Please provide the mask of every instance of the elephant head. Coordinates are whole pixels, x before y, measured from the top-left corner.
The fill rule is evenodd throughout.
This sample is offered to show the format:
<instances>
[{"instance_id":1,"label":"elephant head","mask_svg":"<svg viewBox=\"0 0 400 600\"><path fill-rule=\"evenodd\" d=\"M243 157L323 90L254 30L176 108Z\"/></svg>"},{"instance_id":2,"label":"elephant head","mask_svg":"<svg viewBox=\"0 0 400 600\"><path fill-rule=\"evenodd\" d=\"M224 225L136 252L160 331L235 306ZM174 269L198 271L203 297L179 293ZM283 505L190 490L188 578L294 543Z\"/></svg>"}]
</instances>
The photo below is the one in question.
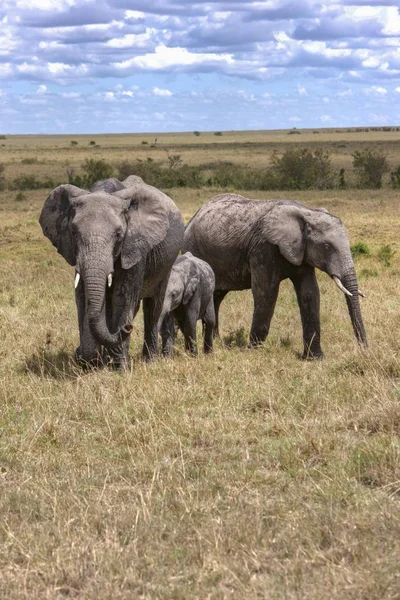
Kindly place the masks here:
<instances>
[{"instance_id":1,"label":"elephant head","mask_svg":"<svg viewBox=\"0 0 400 600\"><path fill-rule=\"evenodd\" d=\"M164 300L162 314L159 321L161 321L167 313L177 309L181 304L185 306L192 298L200 281L198 272L192 261L190 260L193 256L189 251L183 255L178 257L175 262L171 271Z\"/></svg>"},{"instance_id":2,"label":"elephant head","mask_svg":"<svg viewBox=\"0 0 400 600\"><path fill-rule=\"evenodd\" d=\"M364 296L359 290L348 237L345 229L339 218L331 214L326 209L311 209L295 202L282 201L274 205L263 225L264 233L270 242L279 246L281 254L291 263L297 266L305 263L326 272L334 281L345 296L354 332L358 342L366 346L367 340L360 309L359 296Z\"/></svg>"},{"instance_id":3,"label":"elephant head","mask_svg":"<svg viewBox=\"0 0 400 600\"><path fill-rule=\"evenodd\" d=\"M130 269L145 260L148 253L165 238L169 225L169 221L167 209L160 199L158 190L144 184L136 177L134 185L108 193L102 185L91 193L71 185L61 185L54 189L46 200L39 219L44 235L48 237L57 250L76 271L75 286L83 285L90 332L98 343L109 348L115 347L128 336L132 328L131 325L124 325L116 332L109 332L106 317L106 288L111 286L115 264L120 259L121 269ZM114 189L110 180L107 189Z\"/></svg>"}]
</instances>

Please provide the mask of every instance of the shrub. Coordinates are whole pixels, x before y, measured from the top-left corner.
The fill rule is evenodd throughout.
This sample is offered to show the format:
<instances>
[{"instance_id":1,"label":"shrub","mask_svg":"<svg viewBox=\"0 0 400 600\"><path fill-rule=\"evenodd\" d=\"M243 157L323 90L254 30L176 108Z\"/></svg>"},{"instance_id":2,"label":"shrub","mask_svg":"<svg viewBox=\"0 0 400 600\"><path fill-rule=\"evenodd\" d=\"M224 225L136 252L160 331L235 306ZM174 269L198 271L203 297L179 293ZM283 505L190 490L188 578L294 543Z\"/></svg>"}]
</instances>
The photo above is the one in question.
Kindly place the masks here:
<instances>
[{"instance_id":1,"label":"shrub","mask_svg":"<svg viewBox=\"0 0 400 600\"><path fill-rule=\"evenodd\" d=\"M199 131L195 131L192 133L196 136L200 136L200 132Z\"/></svg>"},{"instance_id":2,"label":"shrub","mask_svg":"<svg viewBox=\"0 0 400 600\"><path fill-rule=\"evenodd\" d=\"M6 135L0 135L0 139L3 140L7 139Z\"/></svg>"},{"instance_id":3,"label":"shrub","mask_svg":"<svg viewBox=\"0 0 400 600\"><path fill-rule=\"evenodd\" d=\"M345 169L343 168L341 168L339 174L339 188L341 189L345 189L347 186L345 179Z\"/></svg>"},{"instance_id":4,"label":"shrub","mask_svg":"<svg viewBox=\"0 0 400 600\"><path fill-rule=\"evenodd\" d=\"M144 140L140 143L143 145L148 145L148 142Z\"/></svg>"},{"instance_id":5,"label":"shrub","mask_svg":"<svg viewBox=\"0 0 400 600\"><path fill-rule=\"evenodd\" d=\"M135 163L130 163L126 161L120 164L118 168L118 175L120 179L124 179L132 174L142 177L145 182L156 187L164 188L179 187L189 187L196 188L201 187L204 183L201 173L201 169L198 167L185 165L181 163L180 155L176 155L179 159L175 166L164 167L149 157L145 160L137 159Z\"/></svg>"},{"instance_id":6,"label":"shrub","mask_svg":"<svg viewBox=\"0 0 400 600\"><path fill-rule=\"evenodd\" d=\"M168 158L169 168L171 169L182 166L182 162L181 155L177 155L179 154L175 155L169 155Z\"/></svg>"},{"instance_id":7,"label":"shrub","mask_svg":"<svg viewBox=\"0 0 400 600\"><path fill-rule=\"evenodd\" d=\"M102 179L106 179L112 177L114 170L112 166L104 160L86 159L81 169L85 172L87 184L89 187L97 181Z\"/></svg>"},{"instance_id":8,"label":"shrub","mask_svg":"<svg viewBox=\"0 0 400 600\"><path fill-rule=\"evenodd\" d=\"M89 142L89 146L95 146L96 144L96 142L92 140L92 141Z\"/></svg>"},{"instance_id":9,"label":"shrub","mask_svg":"<svg viewBox=\"0 0 400 600\"><path fill-rule=\"evenodd\" d=\"M380 152L376 152L370 149L363 150L358 150L353 153L353 164L358 176L358 183L359 187L377 189L381 188L383 174L387 172L389 168L386 155Z\"/></svg>"},{"instance_id":10,"label":"shrub","mask_svg":"<svg viewBox=\"0 0 400 600\"><path fill-rule=\"evenodd\" d=\"M271 158L272 164L272 171L276 176L278 189L287 189L300 190L313 188L318 189L326 189L334 187L334 173L331 165L330 154L319 149L313 151L307 148L288 149L281 157L274 153Z\"/></svg>"},{"instance_id":11,"label":"shrub","mask_svg":"<svg viewBox=\"0 0 400 600\"><path fill-rule=\"evenodd\" d=\"M20 191L16 194L15 199L15 201L22 201L26 200L26 197L24 193Z\"/></svg>"},{"instance_id":12,"label":"shrub","mask_svg":"<svg viewBox=\"0 0 400 600\"><path fill-rule=\"evenodd\" d=\"M223 135L222 132L218 131L213 134L216 136L222 136Z\"/></svg>"},{"instance_id":13,"label":"shrub","mask_svg":"<svg viewBox=\"0 0 400 600\"><path fill-rule=\"evenodd\" d=\"M43 180L37 180L35 175L22 175L14 179L12 186L13 189L22 191L29 190L49 188L53 188L57 186L51 178L47 178Z\"/></svg>"},{"instance_id":14,"label":"shrub","mask_svg":"<svg viewBox=\"0 0 400 600\"><path fill-rule=\"evenodd\" d=\"M288 133L288 135L299 134L301 134L301 132L295 128L291 130Z\"/></svg>"},{"instance_id":15,"label":"shrub","mask_svg":"<svg viewBox=\"0 0 400 600\"><path fill-rule=\"evenodd\" d=\"M395 170L391 171L390 176L391 182L391 186L395 189L400 189L400 166L398 166Z\"/></svg>"},{"instance_id":16,"label":"shrub","mask_svg":"<svg viewBox=\"0 0 400 600\"><path fill-rule=\"evenodd\" d=\"M361 241L351 246L351 251L353 258L356 258L360 256L369 256L370 254L370 250L366 243L365 243Z\"/></svg>"},{"instance_id":17,"label":"shrub","mask_svg":"<svg viewBox=\"0 0 400 600\"><path fill-rule=\"evenodd\" d=\"M72 168L68 168L67 171L68 183L84 188L90 188L96 181L109 178L113 176L114 168L104 160L86 159L81 168L83 169L84 175L75 175Z\"/></svg>"},{"instance_id":18,"label":"shrub","mask_svg":"<svg viewBox=\"0 0 400 600\"><path fill-rule=\"evenodd\" d=\"M76 140L72 140L71 142L71 146L73 146L73 147L78 145L78 142Z\"/></svg>"},{"instance_id":19,"label":"shrub","mask_svg":"<svg viewBox=\"0 0 400 600\"><path fill-rule=\"evenodd\" d=\"M395 252L391 247L390 245L383 245L378 252L378 257L385 267L390 267L391 265L391 261L395 253Z\"/></svg>"}]
</instances>

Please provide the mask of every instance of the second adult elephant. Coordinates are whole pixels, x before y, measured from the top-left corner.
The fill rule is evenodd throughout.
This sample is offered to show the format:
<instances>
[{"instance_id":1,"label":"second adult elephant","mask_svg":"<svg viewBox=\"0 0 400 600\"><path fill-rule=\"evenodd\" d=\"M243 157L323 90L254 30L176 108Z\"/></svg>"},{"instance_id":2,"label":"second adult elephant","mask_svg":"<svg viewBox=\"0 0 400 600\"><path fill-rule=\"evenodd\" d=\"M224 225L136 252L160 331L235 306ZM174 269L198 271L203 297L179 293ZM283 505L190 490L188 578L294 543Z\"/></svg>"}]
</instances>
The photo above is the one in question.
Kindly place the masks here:
<instances>
[{"instance_id":1,"label":"second adult elephant","mask_svg":"<svg viewBox=\"0 0 400 600\"><path fill-rule=\"evenodd\" d=\"M143 355L149 358L157 352L158 324L170 271L182 244L184 228L181 214L172 200L156 188L145 184L139 177L131 176L122 182L112 179L99 181L89 192L69 184L56 187L46 200L40 216L40 223L44 233L69 264L75 267L75 288L79 324L80 344L76 354L87 363L98 362L104 349L118 367L126 365L128 357L129 340L132 327L131 323L143 298L144 324L144 338Z\"/></svg>"},{"instance_id":2,"label":"second adult elephant","mask_svg":"<svg viewBox=\"0 0 400 600\"><path fill-rule=\"evenodd\" d=\"M185 230L184 248L210 264L215 274L216 282L214 298L217 327L220 302L230 290L252 289L254 308L250 337L251 344L255 345L263 341L268 334L281 281L289 277L294 286L301 314L304 347L303 358L317 358L323 356L320 339L320 296L314 268L320 269L332 277L345 296L355 336L362 345L368 345L360 308L358 285L347 234L341 220L324 209L312 209L293 201L271 201L251 200L237 194L223 194L213 198L202 207L189 222Z\"/></svg>"}]
</instances>

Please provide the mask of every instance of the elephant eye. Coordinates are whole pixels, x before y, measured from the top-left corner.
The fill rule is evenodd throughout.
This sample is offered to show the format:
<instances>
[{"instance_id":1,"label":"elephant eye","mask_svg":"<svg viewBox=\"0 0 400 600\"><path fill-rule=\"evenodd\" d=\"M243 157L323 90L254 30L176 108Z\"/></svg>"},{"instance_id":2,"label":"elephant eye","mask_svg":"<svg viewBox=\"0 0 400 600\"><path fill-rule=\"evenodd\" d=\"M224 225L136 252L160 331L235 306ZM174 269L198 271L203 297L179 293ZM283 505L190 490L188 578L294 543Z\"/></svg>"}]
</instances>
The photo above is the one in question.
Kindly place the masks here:
<instances>
[{"instance_id":1,"label":"elephant eye","mask_svg":"<svg viewBox=\"0 0 400 600\"><path fill-rule=\"evenodd\" d=\"M332 249L329 243L325 243L324 246L326 252L331 252Z\"/></svg>"}]
</instances>

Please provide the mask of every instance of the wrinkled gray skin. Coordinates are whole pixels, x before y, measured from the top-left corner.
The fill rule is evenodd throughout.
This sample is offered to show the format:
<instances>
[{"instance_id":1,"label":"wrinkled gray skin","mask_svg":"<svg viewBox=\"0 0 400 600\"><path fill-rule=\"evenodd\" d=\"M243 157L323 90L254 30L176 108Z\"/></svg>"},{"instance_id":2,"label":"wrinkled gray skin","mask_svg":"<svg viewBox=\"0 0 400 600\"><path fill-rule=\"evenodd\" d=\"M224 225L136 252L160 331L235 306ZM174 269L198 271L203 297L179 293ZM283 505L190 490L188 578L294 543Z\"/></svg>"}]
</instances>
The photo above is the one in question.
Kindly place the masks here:
<instances>
[{"instance_id":1,"label":"wrinkled gray skin","mask_svg":"<svg viewBox=\"0 0 400 600\"><path fill-rule=\"evenodd\" d=\"M185 337L185 348L197 356L196 322L201 319L203 324L204 346L204 352L208 353L212 351L215 320L213 296L215 284L215 279L213 271L207 263L188 252L176 259L171 272L165 296L160 322L160 330L163 342L163 354L173 354L174 334L174 318Z\"/></svg>"},{"instance_id":2,"label":"wrinkled gray skin","mask_svg":"<svg viewBox=\"0 0 400 600\"><path fill-rule=\"evenodd\" d=\"M79 282L75 290L80 334L80 345L75 354L86 364L99 364L104 353L112 358L116 367L126 367L132 323L143 298L144 324L144 339L143 354L146 359L157 353L158 324L170 271L182 244L184 228L181 214L172 200L156 188L145 184L141 178L131 175L123 182L113 179L98 181L89 192L68 184L56 187L46 200L39 219L44 233L52 243L79 275Z\"/></svg>"},{"instance_id":3,"label":"wrinkled gray skin","mask_svg":"<svg viewBox=\"0 0 400 600\"><path fill-rule=\"evenodd\" d=\"M215 273L216 283L214 298L217 332L219 306L226 294L232 290L252 289L254 303L254 310L249 343L256 345L263 341L268 334L281 280L289 278L294 285L301 314L304 347L303 358L318 358L323 356L320 340L320 297L315 272L317 268L338 279L352 296L345 295L355 336L360 344L367 346L367 340L360 309L358 286L347 234L340 220L323 209L312 209L293 201L264 201L250 200L235 194L224 194L212 198L195 214L186 227L183 249L190 252L208 262Z\"/></svg>"}]
</instances>

